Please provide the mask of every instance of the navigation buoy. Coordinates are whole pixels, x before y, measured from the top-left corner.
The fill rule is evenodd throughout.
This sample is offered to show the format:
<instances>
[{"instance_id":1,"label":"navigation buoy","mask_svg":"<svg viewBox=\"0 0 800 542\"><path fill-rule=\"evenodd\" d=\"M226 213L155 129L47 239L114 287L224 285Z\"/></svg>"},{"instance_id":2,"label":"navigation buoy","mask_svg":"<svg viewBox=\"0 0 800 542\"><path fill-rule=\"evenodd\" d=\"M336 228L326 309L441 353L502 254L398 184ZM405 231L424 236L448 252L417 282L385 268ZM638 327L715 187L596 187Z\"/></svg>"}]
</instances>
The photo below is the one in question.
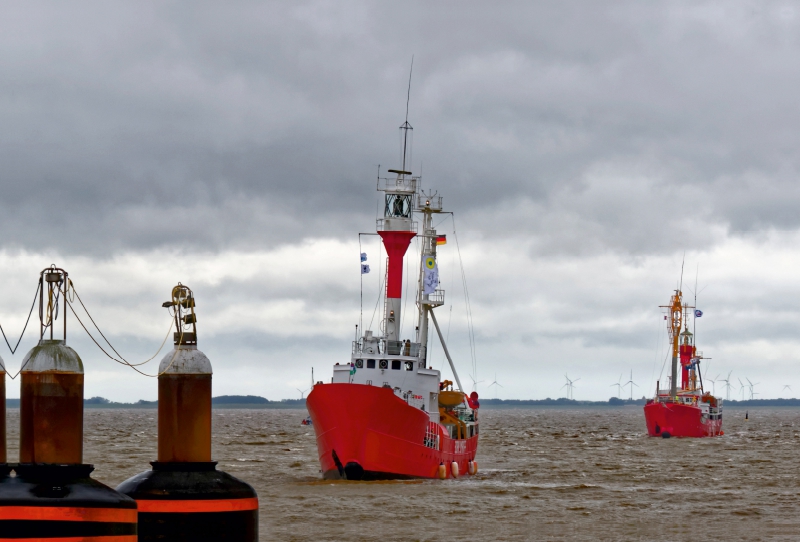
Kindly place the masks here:
<instances>
[{"instance_id":1,"label":"navigation buoy","mask_svg":"<svg viewBox=\"0 0 800 542\"><path fill-rule=\"evenodd\" d=\"M748 421L749 419L749 411L746 411L745 421Z\"/></svg>"},{"instance_id":2,"label":"navigation buoy","mask_svg":"<svg viewBox=\"0 0 800 542\"><path fill-rule=\"evenodd\" d=\"M174 312L176 327L174 351L166 355L159 366L158 385L158 460L151 463L153 469L132 477L118 486L117 490L135 499L139 508L139 541L163 540L178 541L208 540L254 542L258 540L258 502L256 492L250 485L216 469L216 463L211 458L211 391L212 368L210 361L197 347L195 301L192 291L179 283L172 291L172 300L163 304Z\"/></svg>"},{"instance_id":3,"label":"navigation buoy","mask_svg":"<svg viewBox=\"0 0 800 542\"><path fill-rule=\"evenodd\" d=\"M40 341L23 359L21 373L20 430L20 463L13 466L16 476L9 476L12 466L0 465L0 540L15 538L43 540L112 540L120 542L135 542L137 538L137 512L134 500L90 478L94 465L83 464L83 408L84 374L82 362L77 353L66 344L66 324L67 294L70 285L66 271L53 266L41 272L39 288ZM63 319L63 339L54 339L54 324L60 315Z\"/></svg>"}]
</instances>

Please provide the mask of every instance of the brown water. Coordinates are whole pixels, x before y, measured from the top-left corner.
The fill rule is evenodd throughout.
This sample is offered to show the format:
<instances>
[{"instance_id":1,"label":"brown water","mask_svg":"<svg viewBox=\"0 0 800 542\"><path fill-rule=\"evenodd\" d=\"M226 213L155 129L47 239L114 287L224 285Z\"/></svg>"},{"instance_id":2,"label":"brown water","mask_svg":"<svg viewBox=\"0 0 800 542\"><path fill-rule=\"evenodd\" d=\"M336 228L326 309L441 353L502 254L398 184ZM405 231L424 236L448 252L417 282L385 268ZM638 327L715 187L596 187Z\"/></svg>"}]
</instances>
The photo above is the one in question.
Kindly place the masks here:
<instances>
[{"instance_id":1,"label":"brown water","mask_svg":"<svg viewBox=\"0 0 800 542\"><path fill-rule=\"evenodd\" d=\"M572 410L483 410L478 476L459 480L398 482L322 482L319 477L313 429L299 425L305 410L215 410L213 414L213 455L222 469L252 484L259 493L261 540L693 540L702 539L753 540L800 540L800 453L800 409L752 409L747 423L742 410L726 409L725 436L713 439L659 439L646 437L641 409L635 408ZM113 486L132 475L147 469L156 454L156 410L85 410L85 461L96 464L95 478ZM19 409L9 410L9 461L17 460Z\"/></svg>"}]
</instances>

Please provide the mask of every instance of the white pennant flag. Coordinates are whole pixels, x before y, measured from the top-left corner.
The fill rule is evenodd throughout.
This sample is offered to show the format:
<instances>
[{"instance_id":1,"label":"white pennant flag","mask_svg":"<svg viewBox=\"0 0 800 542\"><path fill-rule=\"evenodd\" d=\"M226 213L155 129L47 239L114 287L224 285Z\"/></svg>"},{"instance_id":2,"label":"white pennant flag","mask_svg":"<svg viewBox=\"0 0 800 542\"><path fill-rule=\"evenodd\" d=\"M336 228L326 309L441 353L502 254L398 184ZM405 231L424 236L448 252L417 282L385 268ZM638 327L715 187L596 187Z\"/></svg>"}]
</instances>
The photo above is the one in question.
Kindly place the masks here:
<instances>
[{"instance_id":1,"label":"white pennant flag","mask_svg":"<svg viewBox=\"0 0 800 542\"><path fill-rule=\"evenodd\" d=\"M439 284L438 273L438 266L434 257L432 255L424 258L423 262L424 266L423 289L423 294L428 295L434 293Z\"/></svg>"}]
</instances>

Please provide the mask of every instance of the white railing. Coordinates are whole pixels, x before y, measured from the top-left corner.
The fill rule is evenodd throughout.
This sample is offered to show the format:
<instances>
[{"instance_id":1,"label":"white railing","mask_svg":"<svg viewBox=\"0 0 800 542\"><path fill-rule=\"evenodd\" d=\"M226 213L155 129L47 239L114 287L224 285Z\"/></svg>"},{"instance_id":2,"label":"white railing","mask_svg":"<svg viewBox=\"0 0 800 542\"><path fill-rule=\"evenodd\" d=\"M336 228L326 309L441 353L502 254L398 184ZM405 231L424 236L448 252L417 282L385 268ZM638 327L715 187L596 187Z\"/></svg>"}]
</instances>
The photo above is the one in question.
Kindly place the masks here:
<instances>
[{"instance_id":1,"label":"white railing","mask_svg":"<svg viewBox=\"0 0 800 542\"><path fill-rule=\"evenodd\" d=\"M416 199L416 203L415 210L421 211L427 208L436 211L442 211L442 196L432 196L430 197L423 194L418 194Z\"/></svg>"},{"instance_id":2,"label":"white railing","mask_svg":"<svg viewBox=\"0 0 800 542\"><path fill-rule=\"evenodd\" d=\"M417 189L417 184L419 177L399 176L395 178L380 178L378 184L378 191L387 191L394 192L398 191L415 193Z\"/></svg>"},{"instance_id":3,"label":"white railing","mask_svg":"<svg viewBox=\"0 0 800 542\"><path fill-rule=\"evenodd\" d=\"M352 341L352 354L356 355L360 354L366 357L369 356L375 357L380 355L393 356L418 357L421 349L421 343L398 341L388 341L381 338L377 343L377 352L370 353L364 352L364 344L360 341Z\"/></svg>"},{"instance_id":4,"label":"white railing","mask_svg":"<svg viewBox=\"0 0 800 542\"><path fill-rule=\"evenodd\" d=\"M427 299L424 298L421 300L422 304L434 306L440 306L444 304L445 298L445 290L441 289L437 289L434 293L428 294Z\"/></svg>"},{"instance_id":5,"label":"white railing","mask_svg":"<svg viewBox=\"0 0 800 542\"><path fill-rule=\"evenodd\" d=\"M376 231L410 231L417 232L418 226L417 221L411 220L409 221L410 225L410 229L406 230L386 230L386 224L384 218L376 219ZM395 218L389 217L390 220L402 220L399 218Z\"/></svg>"},{"instance_id":6,"label":"white railing","mask_svg":"<svg viewBox=\"0 0 800 542\"><path fill-rule=\"evenodd\" d=\"M423 444L427 447L434 449L439 450L440 442L440 438L439 434L438 425L434 422L428 422L428 423Z\"/></svg>"}]
</instances>

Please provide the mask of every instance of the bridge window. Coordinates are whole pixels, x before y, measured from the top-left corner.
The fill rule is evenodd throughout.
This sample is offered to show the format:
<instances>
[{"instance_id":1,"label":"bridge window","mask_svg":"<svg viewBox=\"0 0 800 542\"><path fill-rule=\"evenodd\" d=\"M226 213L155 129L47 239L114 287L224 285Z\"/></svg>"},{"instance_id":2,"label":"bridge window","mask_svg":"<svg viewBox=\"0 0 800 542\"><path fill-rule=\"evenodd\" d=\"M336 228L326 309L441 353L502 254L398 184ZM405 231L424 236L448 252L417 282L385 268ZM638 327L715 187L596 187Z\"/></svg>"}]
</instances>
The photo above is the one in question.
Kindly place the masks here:
<instances>
[{"instance_id":1,"label":"bridge window","mask_svg":"<svg viewBox=\"0 0 800 542\"><path fill-rule=\"evenodd\" d=\"M373 359L368 359L367 362L367 368L370 369L374 369L375 367L376 361Z\"/></svg>"},{"instance_id":2,"label":"bridge window","mask_svg":"<svg viewBox=\"0 0 800 542\"><path fill-rule=\"evenodd\" d=\"M395 370L400 370L401 368L402 363L401 360L392 360L392 369Z\"/></svg>"}]
</instances>

